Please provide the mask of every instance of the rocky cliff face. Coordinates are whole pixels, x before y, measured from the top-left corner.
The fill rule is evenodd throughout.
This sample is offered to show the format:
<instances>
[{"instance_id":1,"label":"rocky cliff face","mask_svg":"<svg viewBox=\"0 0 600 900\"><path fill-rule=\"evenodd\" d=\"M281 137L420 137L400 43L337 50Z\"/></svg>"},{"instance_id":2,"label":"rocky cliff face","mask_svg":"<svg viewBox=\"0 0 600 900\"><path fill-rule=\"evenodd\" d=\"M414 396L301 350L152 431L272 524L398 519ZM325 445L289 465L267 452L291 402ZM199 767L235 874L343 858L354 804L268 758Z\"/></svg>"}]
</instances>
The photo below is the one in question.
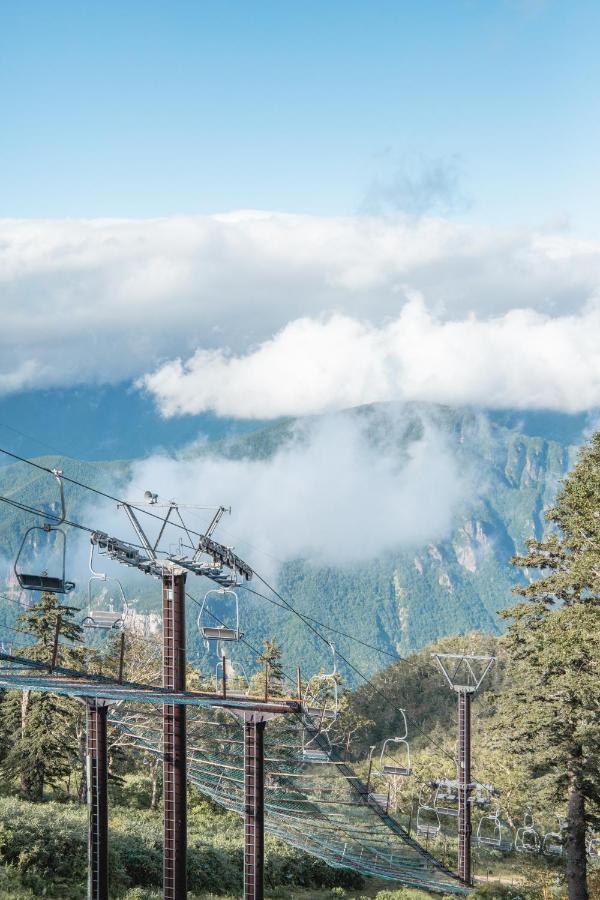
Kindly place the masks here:
<instances>
[{"instance_id":1,"label":"rocky cliff face","mask_svg":"<svg viewBox=\"0 0 600 900\"><path fill-rule=\"evenodd\" d=\"M485 413L429 407L428 415L442 429L459 461L460 470L469 474L471 490L457 514L452 532L445 540L419 547L400 548L354 570L316 569L299 563L284 568L280 585L292 594L299 609L332 619L347 631L393 652L404 654L446 634L463 633L475 628L498 634L503 626L496 613L513 602L512 589L523 575L509 565L512 555L523 549L527 539L543 536L545 510L553 501L560 482L574 461L577 449L571 444L519 429L518 425L495 422ZM385 662L367 650L359 651L341 638L339 645L372 669ZM300 630L291 624L294 640L300 640Z\"/></svg>"}]
</instances>

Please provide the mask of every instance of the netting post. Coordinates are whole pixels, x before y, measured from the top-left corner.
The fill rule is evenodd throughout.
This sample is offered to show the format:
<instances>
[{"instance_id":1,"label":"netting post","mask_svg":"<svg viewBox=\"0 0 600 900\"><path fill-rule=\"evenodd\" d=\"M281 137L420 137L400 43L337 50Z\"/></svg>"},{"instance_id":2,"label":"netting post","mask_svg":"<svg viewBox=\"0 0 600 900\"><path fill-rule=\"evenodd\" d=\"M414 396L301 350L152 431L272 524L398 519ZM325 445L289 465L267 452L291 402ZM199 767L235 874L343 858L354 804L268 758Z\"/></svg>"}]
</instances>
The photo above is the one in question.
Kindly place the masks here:
<instances>
[{"instance_id":1,"label":"netting post","mask_svg":"<svg viewBox=\"0 0 600 900\"><path fill-rule=\"evenodd\" d=\"M108 900L108 811L107 788L107 717L108 705L102 700L86 700L87 707L86 752L87 798L88 806L88 900Z\"/></svg>"},{"instance_id":2,"label":"netting post","mask_svg":"<svg viewBox=\"0 0 600 900\"><path fill-rule=\"evenodd\" d=\"M459 841L458 872L460 879L467 885L471 885L471 836L472 832L470 795L471 789L471 691L460 689L458 693L459 751L458 781L459 785L459 808L458 837Z\"/></svg>"},{"instance_id":3,"label":"netting post","mask_svg":"<svg viewBox=\"0 0 600 900\"><path fill-rule=\"evenodd\" d=\"M244 772L245 818L244 869L244 900L263 900L264 894L264 739L265 721L252 713L246 713L244 723Z\"/></svg>"},{"instance_id":4,"label":"netting post","mask_svg":"<svg viewBox=\"0 0 600 900\"><path fill-rule=\"evenodd\" d=\"M164 825L163 868L163 900L185 900L187 895L187 809L186 756L186 707L182 704L164 704L163 709L163 790ZM178 692L185 690L185 574L170 572L163 575L163 687Z\"/></svg>"}]
</instances>

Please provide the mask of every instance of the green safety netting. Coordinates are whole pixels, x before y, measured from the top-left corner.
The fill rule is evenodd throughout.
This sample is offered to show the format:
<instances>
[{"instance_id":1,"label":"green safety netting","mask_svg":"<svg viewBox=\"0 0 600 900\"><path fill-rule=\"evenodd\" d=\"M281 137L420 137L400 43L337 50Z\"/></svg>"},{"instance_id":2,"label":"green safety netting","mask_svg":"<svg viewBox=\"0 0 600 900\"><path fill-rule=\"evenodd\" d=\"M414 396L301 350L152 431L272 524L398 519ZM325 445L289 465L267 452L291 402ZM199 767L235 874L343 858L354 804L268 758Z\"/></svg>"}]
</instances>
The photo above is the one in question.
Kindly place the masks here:
<instances>
[{"instance_id":1,"label":"green safety netting","mask_svg":"<svg viewBox=\"0 0 600 900\"><path fill-rule=\"evenodd\" d=\"M456 877L409 835L399 822L368 794L366 786L328 743L327 735L319 734L311 719L297 712L272 718L265 729L265 830L283 841L322 859L332 866L349 868L366 875L373 875L440 892L467 893ZM234 712L204 707L188 710L188 779L204 794L220 805L239 814L244 814L244 747L243 722ZM141 749L160 756L162 752L162 724L159 710L132 712L120 707L111 712L110 722L129 736Z\"/></svg>"},{"instance_id":2,"label":"green safety netting","mask_svg":"<svg viewBox=\"0 0 600 900\"><path fill-rule=\"evenodd\" d=\"M455 875L414 839L393 815L387 813L318 726L318 719L297 710L272 717L265 730L265 828L268 833L335 866L443 893L468 894ZM178 695L129 683L119 685L112 680L58 668L51 674L35 663L0 653L0 688L48 690L70 695L100 697L114 701L109 721L142 750L162 757L162 718L159 703L186 703L188 707L188 779L204 794L228 810L244 815L244 745L243 718L225 704L243 707L251 698L230 696L226 701L213 694Z\"/></svg>"}]
</instances>

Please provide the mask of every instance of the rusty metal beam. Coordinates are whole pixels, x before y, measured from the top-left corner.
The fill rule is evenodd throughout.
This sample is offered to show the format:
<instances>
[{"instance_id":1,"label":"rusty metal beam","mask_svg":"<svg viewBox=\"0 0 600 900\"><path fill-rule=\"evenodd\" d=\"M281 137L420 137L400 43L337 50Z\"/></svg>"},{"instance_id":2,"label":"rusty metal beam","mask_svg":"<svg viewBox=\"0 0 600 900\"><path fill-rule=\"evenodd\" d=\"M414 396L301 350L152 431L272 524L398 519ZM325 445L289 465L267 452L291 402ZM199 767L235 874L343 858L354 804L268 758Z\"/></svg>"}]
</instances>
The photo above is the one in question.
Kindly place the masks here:
<instances>
[{"instance_id":1,"label":"rusty metal beam","mask_svg":"<svg viewBox=\"0 0 600 900\"><path fill-rule=\"evenodd\" d=\"M88 820L88 900L108 900L108 811L107 788L107 703L94 699L87 702L86 762L87 784Z\"/></svg>"},{"instance_id":2,"label":"rusty metal beam","mask_svg":"<svg viewBox=\"0 0 600 900\"><path fill-rule=\"evenodd\" d=\"M458 829L459 850L458 857L458 876L465 885L471 885L471 840L472 832L470 795L472 787L471 780L471 700L472 692L465 690L458 690L459 748L458 782L459 806Z\"/></svg>"},{"instance_id":3,"label":"rusty metal beam","mask_svg":"<svg viewBox=\"0 0 600 900\"><path fill-rule=\"evenodd\" d=\"M244 724L245 754L244 765L245 823L244 866L244 900L263 900L264 894L264 732L266 722L262 716L246 712Z\"/></svg>"},{"instance_id":4,"label":"rusty metal beam","mask_svg":"<svg viewBox=\"0 0 600 900\"><path fill-rule=\"evenodd\" d=\"M187 896L187 800L186 771L186 706L181 704L164 704L163 709L163 734L164 748L163 781L164 826L163 891L164 900L184 900ZM172 572L163 575L163 687L174 692L185 692L185 670L186 664L185 641L185 574Z\"/></svg>"}]
</instances>

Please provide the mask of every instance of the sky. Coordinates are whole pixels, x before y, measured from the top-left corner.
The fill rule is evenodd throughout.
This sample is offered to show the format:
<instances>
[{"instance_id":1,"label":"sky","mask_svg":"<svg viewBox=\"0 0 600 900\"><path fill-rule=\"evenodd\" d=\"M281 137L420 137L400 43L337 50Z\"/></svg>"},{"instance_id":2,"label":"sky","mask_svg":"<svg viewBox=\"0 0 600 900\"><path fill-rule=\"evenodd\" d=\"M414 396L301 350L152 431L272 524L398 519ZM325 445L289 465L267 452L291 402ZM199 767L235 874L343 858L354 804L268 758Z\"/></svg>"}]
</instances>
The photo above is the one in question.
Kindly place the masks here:
<instances>
[{"instance_id":1,"label":"sky","mask_svg":"<svg viewBox=\"0 0 600 900\"><path fill-rule=\"evenodd\" d=\"M151 395L164 417L213 412L223 416L263 419L322 412L375 400L402 399L576 412L600 407L600 307L599 54L600 5L586 0L424 0L420 2L193 2L185 0L93 4L42 0L0 6L0 302L0 395L54 387L123 382Z\"/></svg>"},{"instance_id":2,"label":"sky","mask_svg":"<svg viewBox=\"0 0 600 900\"><path fill-rule=\"evenodd\" d=\"M445 177L447 196L437 200L490 225L532 225L564 215L577 227L598 233L599 56L600 6L593 0L424 0L418 3L396 0L283 3L276 0L214 2L139 0L85 4L71 0L40 0L30 4L2 4L0 11L0 87L4 124L0 161L2 214L13 217L139 217L221 212L250 208L327 215L349 215L370 204L379 182L393 183L398 170L418 177L423 164Z\"/></svg>"}]
</instances>

